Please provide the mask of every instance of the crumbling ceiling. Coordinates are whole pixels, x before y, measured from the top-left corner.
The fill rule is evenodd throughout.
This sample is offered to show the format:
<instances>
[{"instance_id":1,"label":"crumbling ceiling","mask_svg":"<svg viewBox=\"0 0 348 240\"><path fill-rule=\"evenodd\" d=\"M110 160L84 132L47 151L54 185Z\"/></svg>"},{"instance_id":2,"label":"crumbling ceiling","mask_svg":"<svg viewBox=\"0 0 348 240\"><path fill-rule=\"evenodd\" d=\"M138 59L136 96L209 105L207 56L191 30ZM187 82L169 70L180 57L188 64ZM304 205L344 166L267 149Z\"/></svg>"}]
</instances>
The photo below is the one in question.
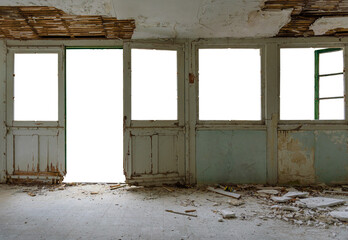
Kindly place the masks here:
<instances>
[{"instance_id":1,"label":"crumbling ceiling","mask_svg":"<svg viewBox=\"0 0 348 240\"><path fill-rule=\"evenodd\" d=\"M79 38L83 37L92 38L125 39L130 39L133 33L135 27L134 20L118 20L114 17L101 16L75 15L68 15L61 10L54 7L36 6L26 6L21 7L0 7L0 38L15 39L26 39L57 38Z\"/></svg>"},{"instance_id":2,"label":"crumbling ceiling","mask_svg":"<svg viewBox=\"0 0 348 240\"><path fill-rule=\"evenodd\" d=\"M98 1L92 0L1 0L0 5L5 6L50 6L62 10L68 15L95 15L115 18L119 20L126 19L134 19L136 27L132 39L163 38L219 38L223 37L242 38L276 37L301 37L326 35L331 36L344 36L348 34L348 0L342 0L226 0L149 0L145 2L141 0L102 0Z\"/></svg>"}]
</instances>

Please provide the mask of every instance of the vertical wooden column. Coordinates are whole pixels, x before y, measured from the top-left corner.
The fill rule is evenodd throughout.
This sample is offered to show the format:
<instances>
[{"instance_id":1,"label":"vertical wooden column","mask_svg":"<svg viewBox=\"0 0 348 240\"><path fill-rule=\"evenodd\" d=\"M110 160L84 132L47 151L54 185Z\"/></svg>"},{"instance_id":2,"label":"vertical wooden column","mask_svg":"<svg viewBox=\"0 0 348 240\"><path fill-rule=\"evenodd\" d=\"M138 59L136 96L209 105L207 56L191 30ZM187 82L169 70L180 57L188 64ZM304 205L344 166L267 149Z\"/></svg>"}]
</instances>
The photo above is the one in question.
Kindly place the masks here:
<instances>
[{"instance_id":1,"label":"vertical wooden column","mask_svg":"<svg viewBox=\"0 0 348 240\"><path fill-rule=\"evenodd\" d=\"M131 125L131 48L129 42L124 42L123 49L123 135L124 133L123 142L123 167L126 178L129 178L131 175L131 160L130 156L131 150L130 133L129 128Z\"/></svg>"},{"instance_id":2,"label":"vertical wooden column","mask_svg":"<svg viewBox=\"0 0 348 240\"><path fill-rule=\"evenodd\" d=\"M188 147L187 170L187 184L196 184L196 125L198 113L197 112L197 93L198 79L197 60L198 62L197 50L191 40L186 45L185 51L187 56L186 57L186 80L188 87L186 88L188 97L187 100L187 107L188 111L186 113L187 119L188 145L185 145Z\"/></svg>"},{"instance_id":3,"label":"vertical wooden column","mask_svg":"<svg viewBox=\"0 0 348 240\"><path fill-rule=\"evenodd\" d=\"M6 152L6 131L7 133L6 126L6 91L7 87L6 82L6 53L7 51L5 41L1 40L0 43L0 140L0 182L5 182L6 180L6 167L7 163Z\"/></svg>"},{"instance_id":4,"label":"vertical wooden column","mask_svg":"<svg viewBox=\"0 0 348 240\"><path fill-rule=\"evenodd\" d=\"M266 44L265 53L265 71L265 121L267 128L267 159L266 157L267 165L267 183L272 185L277 184L278 174L278 161L277 154L278 156L277 143L277 129L279 118L279 106L280 84L279 80L280 78L280 53L279 49L278 44L274 43Z\"/></svg>"},{"instance_id":5,"label":"vertical wooden column","mask_svg":"<svg viewBox=\"0 0 348 240\"><path fill-rule=\"evenodd\" d=\"M344 51L344 84L345 108L345 120L348 121L348 46L346 45L345 44Z\"/></svg>"}]
</instances>

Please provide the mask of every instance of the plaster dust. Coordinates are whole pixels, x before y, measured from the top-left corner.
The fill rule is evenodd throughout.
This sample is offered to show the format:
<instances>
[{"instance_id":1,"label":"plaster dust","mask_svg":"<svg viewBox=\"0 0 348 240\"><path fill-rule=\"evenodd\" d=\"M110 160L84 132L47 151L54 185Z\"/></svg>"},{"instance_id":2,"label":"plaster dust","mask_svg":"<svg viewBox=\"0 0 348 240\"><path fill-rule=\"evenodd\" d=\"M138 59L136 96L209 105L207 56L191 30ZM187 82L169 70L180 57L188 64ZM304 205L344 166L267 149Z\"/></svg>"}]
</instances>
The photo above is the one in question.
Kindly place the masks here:
<instances>
[{"instance_id":1,"label":"plaster dust","mask_svg":"<svg viewBox=\"0 0 348 240\"><path fill-rule=\"evenodd\" d=\"M348 17L322 17L315 21L310 27L311 30L313 30L315 35L322 35L329 31L330 30L338 28L347 28L348 26Z\"/></svg>"},{"instance_id":2,"label":"plaster dust","mask_svg":"<svg viewBox=\"0 0 348 240\"><path fill-rule=\"evenodd\" d=\"M287 9L280 11L261 11L264 0L236 0L232 1L228 0L175 0L149 0L145 2L142 0L102 0L100 1L90 0L1 0L0 5L7 6L31 5L52 6L59 8L69 14L98 15L105 15L115 17L119 19L135 19L136 23L136 28L132 39L163 38L195 38L224 37L243 38L272 37L276 35L282 26L289 22L292 9Z\"/></svg>"},{"instance_id":3,"label":"plaster dust","mask_svg":"<svg viewBox=\"0 0 348 240\"><path fill-rule=\"evenodd\" d=\"M0 185L0 240L14 239L169 239L246 239L250 240L263 239L345 239L348 235L348 223L341 222L329 216L329 212L333 210L342 210L336 207L331 210L314 210L293 208L296 212L289 212L289 203L281 207L274 207L275 203L265 196L256 193L257 189L253 187L238 191L243 197L239 200L234 199L208 191L203 188L186 188L164 187L148 188L124 186L120 188L105 184L76 184L56 186L30 186ZM223 219L221 213L226 211L234 212L236 217L231 219ZM186 213L198 216L194 217L177 214L172 212ZM312 195L322 193L306 189ZM294 220L306 218L306 214L310 214L307 220ZM342 198L342 196L329 196L331 197ZM281 188L282 192L286 192L285 188Z\"/></svg>"}]
</instances>

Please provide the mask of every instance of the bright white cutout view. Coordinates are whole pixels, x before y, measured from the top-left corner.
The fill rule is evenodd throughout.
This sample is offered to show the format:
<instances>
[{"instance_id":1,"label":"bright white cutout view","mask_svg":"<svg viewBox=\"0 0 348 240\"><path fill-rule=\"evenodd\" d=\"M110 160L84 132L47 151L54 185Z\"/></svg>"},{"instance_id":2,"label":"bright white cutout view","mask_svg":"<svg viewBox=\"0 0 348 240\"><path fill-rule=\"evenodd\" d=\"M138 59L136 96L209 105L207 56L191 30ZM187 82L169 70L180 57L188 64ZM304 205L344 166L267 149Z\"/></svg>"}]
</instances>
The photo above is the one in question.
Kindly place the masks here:
<instances>
[{"instance_id":1,"label":"bright white cutout view","mask_svg":"<svg viewBox=\"0 0 348 240\"><path fill-rule=\"evenodd\" d=\"M16 53L14 56L14 121L58 121L58 53Z\"/></svg>"},{"instance_id":2,"label":"bright white cutout view","mask_svg":"<svg viewBox=\"0 0 348 240\"><path fill-rule=\"evenodd\" d=\"M280 120L314 120L315 88L315 62L314 51L318 49L310 48L291 48L287 49L281 49L280 54ZM330 97L343 96L344 88L344 80L343 75L335 75L337 76L319 77L319 97ZM344 119L344 99L329 99L327 100L320 100L319 109L320 114L319 117L320 120L340 120ZM343 51L320 54L319 67L319 74L323 74L343 72Z\"/></svg>"},{"instance_id":3,"label":"bright white cutout view","mask_svg":"<svg viewBox=\"0 0 348 240\"><path fill-rule=\"evenodd\" d=\"M66 182L117 182L124 181L123 168L123 68L123 51L119 49L68 49L66 55L66 88L67 146L67 175L65 179Z\"/></svg>"},{"instance_id":4,"label":"bright white cutout view","mask_svg":"<svg viewBox=\"0 0 348 240\"><path fill-rule=\"evenodd\" d=\"M260 49L199 49L199 120L261 120L261 70Z\"/></svg>"},{"instance_id":5,"label":"bright white cutout view","mask_svg":"<svg viewBox=\"0 0 348 240\"><path fill-rule=\"evenodd\" d=\"M132 120L178 120L177 111L177 51L163 50L132 49L132 56L131 91L132 96L131 105L131 112Z\"/></svg>"}]
</instances>

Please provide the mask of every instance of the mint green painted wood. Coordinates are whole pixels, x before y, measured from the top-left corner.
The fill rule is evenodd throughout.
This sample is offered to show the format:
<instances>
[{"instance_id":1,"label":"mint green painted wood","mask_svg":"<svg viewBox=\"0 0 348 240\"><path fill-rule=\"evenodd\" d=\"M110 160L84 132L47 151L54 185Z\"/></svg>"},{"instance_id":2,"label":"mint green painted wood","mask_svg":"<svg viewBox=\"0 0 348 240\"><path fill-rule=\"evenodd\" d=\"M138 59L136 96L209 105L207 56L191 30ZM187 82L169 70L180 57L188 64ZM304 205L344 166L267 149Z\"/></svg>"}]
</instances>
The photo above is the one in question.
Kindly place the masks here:
<instances>
[{"instance_id":1,"label":"mint green painted wood","mask_svg":"<svg viewBox=\"0 0 348 240\"><path fill-rule=\"evenodd\" d=\"M315 168L316 172L317 182L329 184L344 183L348 183L348 131L316 131L315 161Z\"/></svg>"},{"instance_id":2,"label":"mint green painted wood","mask_svg":"<svg viewBox=\"0 0 348 240\"><path fill-rule=\"evenodd\" d=\"M266 131L242 130L229 130L221 131L209 130L207 131L197 131L196 142L196 160L197 184L222 183L266 183Z\"/></svg>"}]
</instances>

